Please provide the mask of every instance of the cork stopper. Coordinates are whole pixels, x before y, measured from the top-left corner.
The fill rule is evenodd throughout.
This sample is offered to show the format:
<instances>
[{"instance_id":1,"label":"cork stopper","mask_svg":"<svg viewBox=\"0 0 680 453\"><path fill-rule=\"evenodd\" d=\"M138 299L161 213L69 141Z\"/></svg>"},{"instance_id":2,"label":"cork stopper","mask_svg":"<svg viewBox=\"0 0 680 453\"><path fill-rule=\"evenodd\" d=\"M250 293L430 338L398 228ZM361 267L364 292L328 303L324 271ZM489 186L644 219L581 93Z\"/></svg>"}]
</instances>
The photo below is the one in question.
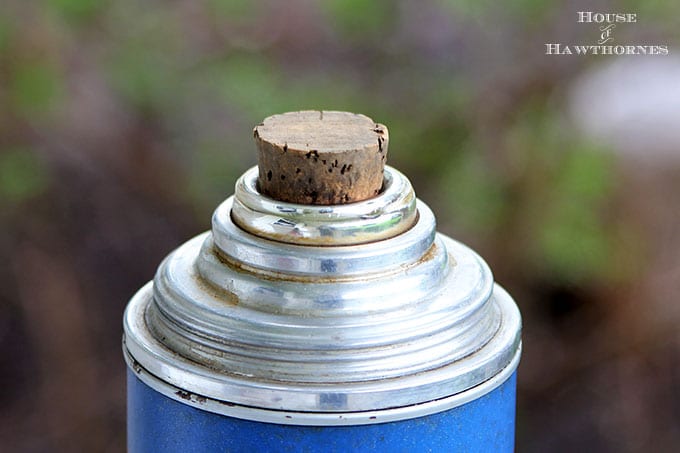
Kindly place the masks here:
<instances>
[{"instance_id":1,"label":"cork stopper","mask_svg":"<svg viewBox=\"0 0 680 453\"><path fill-rule=\"evenodd\" d=\"M258 186L260 191L271 198L292 203L320 205L345 204L364 200L376 196L381 190L388 145L388 129L365 115L335 111L299 111L270 116L253 129L258 151Z\"/></svg>"}]
</instances>

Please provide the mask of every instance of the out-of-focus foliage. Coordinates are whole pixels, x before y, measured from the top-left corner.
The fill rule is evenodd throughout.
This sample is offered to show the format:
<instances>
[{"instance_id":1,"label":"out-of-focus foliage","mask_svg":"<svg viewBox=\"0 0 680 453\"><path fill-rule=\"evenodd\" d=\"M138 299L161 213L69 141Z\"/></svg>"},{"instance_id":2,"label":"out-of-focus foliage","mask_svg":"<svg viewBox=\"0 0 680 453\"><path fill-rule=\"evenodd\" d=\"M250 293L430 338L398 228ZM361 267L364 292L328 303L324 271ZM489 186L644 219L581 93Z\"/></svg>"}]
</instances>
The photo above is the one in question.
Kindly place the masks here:
<instances>
[{"instance_id":1,"label":"out-of-focus foliage","mask_svg":"<svg viewBox=\"0 0 680 453\"><path fill-rule=\"evenodd\" d=\"M509 151L511 158L521 161L526 175L524 183L526 216L533 221L527 228L533 240L527 244L530 248L533 272L547 272L549 279L574 284L589 283L613 276L617 268L609 265L615 246L612 226L603 218L611 195L615 169L613 157L604 150L588 143L571 129L559 113L543 108L528 108L517 113L518 120L509 131Z\"/></svg>"},{"instance_id":2,"label":"out-of-focus foliage","mask_svg":"<svg viewBox=\"0 0 680 453\"><path fill-rule=\"evenodd\" d=\"M335 109L365 113L390 128L389 163L410 176L418 194L436 212L441 231L477 248L518 300L525 317L525 355L520 376L519 451L573 451L582 448L604 451L669 451L680 433L663 427L679 425L675 399L664 405L637 403L626 396L652 387L661 395L673 386L663 379L679 361L665 359L680 350L680 345L661 343L665 326L636 314L638 299L652 299L669 324L680 316L662 302L673 298L658 288L673 288L675 260L656 261L651 255L665 236L674 240L672 209L644 198L644 190L659 194L678 189L671 169L652 169L654 184L644 184L638 167L616 157L616 150L583 136L566 117L567 85L604 59L543 56L543 43L564 40L592 43L596 28L575 24L575 5L539 0L508 2L435 0L290 2L227 0L134 1L54 0L31 2L8 0L0 12L0 196L3 263L0 267L0 369L9 370L0 380L7 392L0 399L0 439L15 450L121 451L124 444L123 365L119 349L120 318L127 299L148 278L164 255L190 236L208 228L212 209L232 192L235 179L255 161L251 128L269 114L302 109ZM640 24L622 26L621 37L668 43L674 53L678 43L678 2L620 2L587 5L590 9L638 12ZM614 414L608 398L584 397L604 394L619 402ZM643 270L646 265L668 270L668 274Z\"/></svg>"},{"instance_id":3,"label":"out-of-focus foliage","mask_svg":"<svg viewBox=\"0 0 680 453\"><path fill-rule=\"evenodd\" d=\"M48 185L48 177L43 162L40 161L36 155L29 150L23 149L5 149L0 156L0 200L5 200L11 203L18 203L29 199L42 193Z\"/></svg>"},{"instance_id":4,"label":"out-of-focus foliage","mask_svg":"<svg viewBox=\"0 0 680 453\"><path fill-rule=\"evenodd\" d=\"M321 4L328 16L334 31L342 33L344 38L354 41L365 39L376 39L383 35L384 31L388 29L395 18L396 12L393 3L388 0L367 1L363 0L329 0Z\"/></svg>"},{"instance_id":5,"label":"out-of-focus foliage","mask_svg":"<svg viewBox=\"0 0 680 453\"><path fill-rule=\"evenodd\" d=\"M9 77L8 89L10 102L17 112L27 115L37 114L56 106L61 89L61 81L60 74L51 66L42 62L22 62L12 67L12 72Z\"/></svg>"}]
</instances>

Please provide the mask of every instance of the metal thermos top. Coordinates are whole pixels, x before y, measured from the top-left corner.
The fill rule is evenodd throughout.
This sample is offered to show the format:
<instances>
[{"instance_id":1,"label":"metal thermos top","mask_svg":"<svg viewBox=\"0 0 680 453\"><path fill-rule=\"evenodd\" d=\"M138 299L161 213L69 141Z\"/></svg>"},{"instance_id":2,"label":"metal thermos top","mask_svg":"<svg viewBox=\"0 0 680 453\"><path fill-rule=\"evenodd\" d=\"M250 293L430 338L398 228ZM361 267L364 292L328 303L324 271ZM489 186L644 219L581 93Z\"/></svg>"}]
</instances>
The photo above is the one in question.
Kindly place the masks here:
<instances>
[{"instance_id":1,"label":"metal thermos top","mask_svg":"<svg viewBox=\"0 0 680 453\"><path fill-rule=\"evenodd\" d=\"M361 201L337 205L299 204L277 200L259 192L257 166L238 179L234 194L214 211L211 231L198 235L171 253L161 264L154 279L135 295L126 310L124 343L127 360L143 381L172 398L212 411L242 418L297 424L358 424L409 418L448 409L491 391L515 370L520 354L521 315L509 295L496 284L486 263L469 248L435 231L435 217L427 206L416 198L408 178L393 168L386 166L380 194Z\"/></svg>"}]
</instances>

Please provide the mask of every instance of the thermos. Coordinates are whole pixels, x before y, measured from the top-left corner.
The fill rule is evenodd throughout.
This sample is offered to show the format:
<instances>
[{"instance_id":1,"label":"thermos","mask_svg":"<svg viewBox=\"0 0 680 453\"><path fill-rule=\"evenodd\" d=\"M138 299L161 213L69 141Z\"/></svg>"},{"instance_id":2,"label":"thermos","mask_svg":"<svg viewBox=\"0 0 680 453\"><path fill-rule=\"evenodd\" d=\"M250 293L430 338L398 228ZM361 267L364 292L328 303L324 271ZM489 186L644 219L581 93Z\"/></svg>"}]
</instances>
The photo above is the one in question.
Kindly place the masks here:
<instances>
[{"instance_id":1,"label":"thermos","mask_svg":"<svg viewBox=\"0 0 680 453\"><path fill-rule=\"evenodd\" d=\"M212 229L182 244L161 263L154 279L132 296L124 316L123 352L128 366L128 449L132 452L364 452L510 452L514 448L516 370L521 352L521 317L513 299L495 282L488 266L474 251L435 230L435 217L426 204L416 198L408 178L389 165L363 175L359 168L368 158L386 160L387 129L358 114L349 119L370 122L377 151L368 146L330 146L324 137L303 135L310 121L324 129L362 135L340 124L348 114L337 112L298 112L268 118L254 130L260 151L259 166L246 171L236 183L235 194L218 206L212 218ZM367 195L356 194L370 185L378 171L378 186ZM276 118L305 124L301 129L277 124ZM281 143L270 132L275 128L285 137Z\"/></svg>"}]
</instances>

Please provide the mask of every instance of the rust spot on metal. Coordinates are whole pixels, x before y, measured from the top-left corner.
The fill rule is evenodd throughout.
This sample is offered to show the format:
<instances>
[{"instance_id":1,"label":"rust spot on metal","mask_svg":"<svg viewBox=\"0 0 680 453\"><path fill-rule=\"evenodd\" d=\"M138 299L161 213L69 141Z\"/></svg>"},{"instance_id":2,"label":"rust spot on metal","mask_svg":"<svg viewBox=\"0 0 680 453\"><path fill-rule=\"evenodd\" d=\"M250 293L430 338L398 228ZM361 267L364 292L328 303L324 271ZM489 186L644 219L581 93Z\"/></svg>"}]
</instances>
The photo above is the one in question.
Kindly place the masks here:
<instances>
[{"instance_id":1,"label":"rust spot on metal","mask_svg":"<svg viewBox=\"0 0 680 453\"><path fill-rule=\"evenodd\" d=\"M185 400L200 403L205 403L207 400L207 398L203 396L180 390L174 393L181 398Z\"/></svg>"},{"instance_id":2,"label":"rust spot on metal","mask_svg":"<svg viewBox=\"0 0 680 453\"><path fill-rule=\"evenodd\" d=\"M191 400L191 393L184 391L180 390L174 393L176 394L176 395L185 400Z\"/></svg>"},{"instance_id":3,"label":"rust spot on metal","mask_svg":"<svg viewBox=\"0 0 680 453\"><path fill-rule=\"evenodd\" d=\"M223 254L217 247L213 245L212 252L216 259L233 270L235 271L257 276L257 278L270 281L283 281L325 283L332 283L350 281L357 281L383 277L389 274L398 273L434 259L440 250L435 241L430 248L415 262L405 263L389 271L378 274L341 276L343 275L328 276L310 275L309 276L288 274L283 272L267 271L249 266L233 260L229 257ZM222 294L230 295L234 300L233 304L238 304L238 300L237 296L225 290ZM449 254L452 265L455 265L455 259Z\"/></svg>"},{"instance_id":4,"label":"rust spot on metal","mask_svg":"<svg viewBox=\"0 0 680 453\"><path fill-rule=\"evenodd\" d=\"M432 245L420 258L416 263L416 265L430 261L434 259L437 253L439 248L435 241ZM413 265L409 265L410 268Z\"/></svg>"},{"instance_id":5,"label":"rust spot on metal","mask_svg":"<svg viewBox=\"0 0 680 453\"><path fill-rule=\"evenodd\" d=\"M236 306L240 303L238 296L232 292L225 289L221 287L215 286L202 279L194 279L195 284L201 288L201 290L213 296L217 299L227 304L227 305ZM224 261L220 259L221 262L225 262Z\"/></svg>"}]
</instances>

